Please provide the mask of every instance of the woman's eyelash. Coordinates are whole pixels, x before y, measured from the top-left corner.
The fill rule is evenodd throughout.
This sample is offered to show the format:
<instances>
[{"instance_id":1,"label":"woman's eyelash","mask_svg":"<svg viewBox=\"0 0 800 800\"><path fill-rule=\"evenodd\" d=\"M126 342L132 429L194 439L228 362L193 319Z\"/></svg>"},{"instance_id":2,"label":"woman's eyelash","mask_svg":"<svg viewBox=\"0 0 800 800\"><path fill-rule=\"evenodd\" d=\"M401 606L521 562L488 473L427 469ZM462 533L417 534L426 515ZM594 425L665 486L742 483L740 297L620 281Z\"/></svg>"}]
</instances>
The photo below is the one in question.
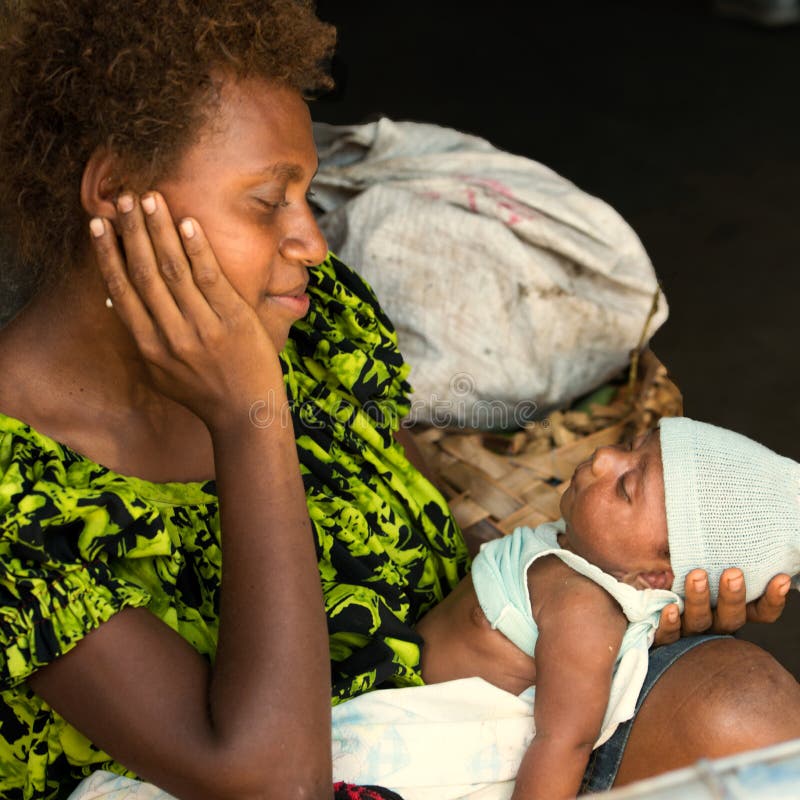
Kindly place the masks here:
<instances>
[{"instance_id":1,"label":"woman's eyelash","mask_svg":"<svg viewBox=\"0 0 800 800\"><path fill-rule=\"evenodd\" d=\"M264 207L271 212L281 208L285 208L291 205L291 202L286 199L285 198L279 201L270 201L263 198L257 198L255 199ZM312 191L308 191L305 195L305 200L310 203L316 195L316 193Z\"/></svg>"},{"instance_id":2,"label":"woman's eyelash","mask_svg":"<svg viewBox=\"0 0 800 800\"><path fill-rule=\"evenodd\" d=\"M285 199L275 202L266 200L262 198L257 198L261 204L272 210L279 208L284 208L289 206L290 202ZM316 195L315 191L308 191L305 195L306 201L311 202Z\"/></svg>"},{"instance_id":3,"label":"woman's eyelash","mask_svg":"<svg viewBox=\"0 0 800 800\"><path fill-rule=\"evenodd\" d=\"M289 203L286 199L279 201L269 201L261 198L257 198L258 202L265 207L270 210L275 210L279 208L283 208L288 207Z\"/></svg>"}]
</instances>

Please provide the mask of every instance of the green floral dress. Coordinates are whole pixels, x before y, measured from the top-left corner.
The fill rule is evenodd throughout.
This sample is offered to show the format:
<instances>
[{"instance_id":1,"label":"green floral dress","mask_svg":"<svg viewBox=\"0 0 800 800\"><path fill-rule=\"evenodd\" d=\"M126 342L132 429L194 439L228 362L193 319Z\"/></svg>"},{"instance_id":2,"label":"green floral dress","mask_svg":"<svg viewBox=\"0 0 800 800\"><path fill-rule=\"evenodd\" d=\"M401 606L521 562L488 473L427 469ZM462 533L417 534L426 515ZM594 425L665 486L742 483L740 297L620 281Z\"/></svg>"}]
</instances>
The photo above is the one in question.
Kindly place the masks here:
<instances>
[{"instance_id":1,"label":"green floral dress","mask_svg":"<svg viewBox=\"0 0 800 800\"><path fill-rule=\"evenodd\" d=\"M100 767L129 775L30 691L25 681L31 673L72 648L81 638L125 606L145 606L210 659L216 648L221 555L218 507L215 483L155 483L114 473L10 417L0 414L0 798L66 798L79 780ZM407 369L398 350L394 331L365 282L331 255L323 265L313 270L309 290L313 302L307 318L296 324L282 357L328 614L334 703L374 688L419 684L419 639L411 626L463 576L468 566L466 547L442 497L410 464L392 437L408 407Z\"/></svg>"}]
</instances>

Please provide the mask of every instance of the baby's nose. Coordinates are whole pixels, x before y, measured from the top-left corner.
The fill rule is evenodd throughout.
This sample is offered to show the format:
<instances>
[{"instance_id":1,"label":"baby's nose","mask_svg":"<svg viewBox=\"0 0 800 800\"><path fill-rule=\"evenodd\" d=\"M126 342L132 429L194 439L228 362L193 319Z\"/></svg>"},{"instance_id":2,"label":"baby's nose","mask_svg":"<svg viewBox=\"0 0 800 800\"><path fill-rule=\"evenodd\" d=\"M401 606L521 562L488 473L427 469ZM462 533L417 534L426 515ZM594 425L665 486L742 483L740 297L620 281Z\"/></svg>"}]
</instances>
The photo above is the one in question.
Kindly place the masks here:
<instances>
[{"instance_id":1,"label":"baby's nose","mask_svg":"<svg viewBox=\"0 0 800 800\"><path fill-rule=\"evenodd\" d=\"M598 448L592 458L592 472L596 475L601 475L610 470L618 469L620 460L625 458L625 452L610 446Z\"/></svg>"}]
</instances>

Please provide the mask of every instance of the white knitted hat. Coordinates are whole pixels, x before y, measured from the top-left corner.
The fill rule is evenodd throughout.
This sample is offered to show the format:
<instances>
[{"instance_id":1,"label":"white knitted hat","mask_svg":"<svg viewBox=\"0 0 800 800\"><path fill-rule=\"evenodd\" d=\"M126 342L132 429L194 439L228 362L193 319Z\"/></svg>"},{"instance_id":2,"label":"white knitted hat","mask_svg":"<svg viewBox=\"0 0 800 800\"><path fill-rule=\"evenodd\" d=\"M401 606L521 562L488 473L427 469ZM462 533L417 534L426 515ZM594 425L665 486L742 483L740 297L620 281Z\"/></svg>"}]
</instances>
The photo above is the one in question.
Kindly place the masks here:
<instances>
[{"instance_id":1,"label":"white knitted hat","mask_svg":"<svg viewBox=\"0 0 800 800\"><path fill-rule=\"evenodd\" d=\"M760 596L771 578L780 573L800 574L800 465L739 434L708 424L679 417L661 419L660 428L670 559L675 578L672 590L683 596L685 575L694 568L704 568L708 573L712 604L716 603L720 575L727 567L740 567L744 574L748 601Z\"/></svg>"}]
</instances>

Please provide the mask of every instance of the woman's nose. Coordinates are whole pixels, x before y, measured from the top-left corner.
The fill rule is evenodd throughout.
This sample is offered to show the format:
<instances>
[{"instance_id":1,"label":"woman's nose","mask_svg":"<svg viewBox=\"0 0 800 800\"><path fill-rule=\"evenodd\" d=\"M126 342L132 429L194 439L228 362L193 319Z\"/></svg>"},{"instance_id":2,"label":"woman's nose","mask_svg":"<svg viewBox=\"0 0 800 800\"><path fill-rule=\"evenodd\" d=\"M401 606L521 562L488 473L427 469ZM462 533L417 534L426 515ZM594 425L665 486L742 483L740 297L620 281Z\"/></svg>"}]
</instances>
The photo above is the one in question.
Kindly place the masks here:
<instances>
[{"instance_id":1,"label":"woman's nose","mask_svg":"<svg viewBox=\"0 0 800 800\"><path fill-rule=\"evenodd\" d=\"M319 264L327 257L328 249L327 242L315 219L310 207L306 206L301 215L293 221L294 223L284 237L281 243L281 254L288 260L307 266L314 266Z\"/></svg>"}]
</instances>

